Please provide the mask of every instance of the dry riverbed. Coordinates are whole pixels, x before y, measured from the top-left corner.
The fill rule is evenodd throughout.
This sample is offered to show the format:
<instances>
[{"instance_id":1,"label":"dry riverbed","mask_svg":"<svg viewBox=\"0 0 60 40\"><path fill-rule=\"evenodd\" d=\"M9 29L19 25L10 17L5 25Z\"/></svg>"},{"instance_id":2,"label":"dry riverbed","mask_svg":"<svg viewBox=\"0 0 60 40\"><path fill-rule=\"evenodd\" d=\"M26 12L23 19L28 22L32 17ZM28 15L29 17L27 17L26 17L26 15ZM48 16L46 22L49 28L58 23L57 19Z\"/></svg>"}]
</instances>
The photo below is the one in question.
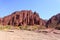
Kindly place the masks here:
<instances>
[{"instance_id":1,"label":"dry riverbed","mask_svg":"<svg viewBox=\"0 0 60 40\"><path fill-rule=\"evenodd\" d=\"M39 33L31 31L21 30L10 30L8 31L0 31L0 40L60 40L60 34L48 33Z\"/></svg>"}]
</instances>

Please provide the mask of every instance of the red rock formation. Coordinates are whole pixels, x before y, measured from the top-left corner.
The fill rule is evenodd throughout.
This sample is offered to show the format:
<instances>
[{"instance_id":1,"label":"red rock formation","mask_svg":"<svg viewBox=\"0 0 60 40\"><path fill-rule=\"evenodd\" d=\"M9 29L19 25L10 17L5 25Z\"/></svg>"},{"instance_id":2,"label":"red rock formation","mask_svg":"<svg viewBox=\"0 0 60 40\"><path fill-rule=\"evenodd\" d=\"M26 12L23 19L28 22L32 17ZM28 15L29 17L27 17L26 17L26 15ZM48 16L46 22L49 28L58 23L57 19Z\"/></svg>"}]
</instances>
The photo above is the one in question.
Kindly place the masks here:
<instances>
[{"instance_id":1,"label":"red rock formation","mask_svg":"<svg viewBox=\"0 0 60 40\"><path fill-rule=\"evenodd\" d=\"M32 10L27 11L29 10L23 10L21 11L17 11L13 13L10 15L3 17L5 18L0 19L0 24L5 25L11 25L15 26L28 25L36 25L34 24L39 25L45 25L45 21L40 18L38 14L38 13L30 11Z\"/></svg>"},{"instance_id":2,"label":"red rock formation","mask_svg":"<svg viewBox=\"0 0 60 40\"><path fill-rule=\"evenodd\" d=\"M50 28L51 26L51 28L60 29L60 13L56 15L55 15L48 20L46 24L46 27Z\"/></svg>"}]
</instances>

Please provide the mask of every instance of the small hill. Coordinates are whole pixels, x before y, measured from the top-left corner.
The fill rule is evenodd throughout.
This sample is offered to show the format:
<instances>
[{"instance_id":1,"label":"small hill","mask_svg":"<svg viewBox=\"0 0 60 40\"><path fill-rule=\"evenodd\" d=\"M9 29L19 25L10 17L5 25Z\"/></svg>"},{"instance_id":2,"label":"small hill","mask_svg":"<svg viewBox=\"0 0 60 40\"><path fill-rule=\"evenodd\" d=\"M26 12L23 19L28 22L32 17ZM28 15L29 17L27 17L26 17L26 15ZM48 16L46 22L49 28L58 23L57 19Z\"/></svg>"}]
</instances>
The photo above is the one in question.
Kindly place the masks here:
<instances>
[{"instance_id":1,"label":"small hill","mask_svg":"<svg viewBox=\"0 0 60 40\"><path fill-rule=\"evenodd\" d=\"M48 20L46 24L46 27L58 29L60 30L60 13L56 14L58 15L55 15Z\"/></svg>"}]
</instances>

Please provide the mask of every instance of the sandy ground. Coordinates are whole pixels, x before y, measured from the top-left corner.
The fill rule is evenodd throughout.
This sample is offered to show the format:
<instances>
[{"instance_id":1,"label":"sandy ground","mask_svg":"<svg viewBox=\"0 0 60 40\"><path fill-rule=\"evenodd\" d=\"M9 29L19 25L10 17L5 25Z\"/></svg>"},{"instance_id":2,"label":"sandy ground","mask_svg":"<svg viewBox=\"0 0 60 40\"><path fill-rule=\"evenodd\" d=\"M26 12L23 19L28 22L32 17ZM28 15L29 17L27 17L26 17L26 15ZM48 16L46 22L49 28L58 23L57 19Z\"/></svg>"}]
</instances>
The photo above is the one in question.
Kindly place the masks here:
<instances>
[{"instance_id":1,"label":"sandy ground","mask_svg":"<svg viewBox=\"0 0 60 40\"><path fill-rule=\"evenodd\" d=\"M13 30L11 31L0 31L0 40L60 40L60 34L47 33L38 33L30 31L22 30ZM14 32L13 33L13 31L14 31Z\"/></svg>"}]
</instances>

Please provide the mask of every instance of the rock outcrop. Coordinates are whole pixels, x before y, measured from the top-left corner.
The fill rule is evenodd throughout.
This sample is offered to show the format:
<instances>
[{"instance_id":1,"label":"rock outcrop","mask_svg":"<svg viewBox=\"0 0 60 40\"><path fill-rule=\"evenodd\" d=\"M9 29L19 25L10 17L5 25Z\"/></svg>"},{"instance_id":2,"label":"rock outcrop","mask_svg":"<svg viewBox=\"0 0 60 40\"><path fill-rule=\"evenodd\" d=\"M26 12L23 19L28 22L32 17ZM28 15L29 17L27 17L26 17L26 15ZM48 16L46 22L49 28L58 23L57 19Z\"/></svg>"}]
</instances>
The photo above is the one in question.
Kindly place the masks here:
<instances>
[{"instance_id":1,"label":"rock outcrop","mask_svg":"<svg viewBox=\"0 0 60 40\"><path fill-rule=\"evenodd\" d=\"M10 15L4 17L0 19L0 24L5 25L9 25L16 26L29 25L45 25L47 23L39 17L38 13L34 12L33 12L30 10L23 10L21 11L17 11L13 13Z\"/></svg>"},{"instance_id":2,"label":"rock outcrop","mask_svg":"<svg viewBox=\"0 0 60 40\"><path fill-rule=\"evenodd\" d=\"M46 24L46 26L47 28L51 28L60 29L60 13L56 14L58 15L55 15L48 20Z\"/></svg>"}]
</instances>

